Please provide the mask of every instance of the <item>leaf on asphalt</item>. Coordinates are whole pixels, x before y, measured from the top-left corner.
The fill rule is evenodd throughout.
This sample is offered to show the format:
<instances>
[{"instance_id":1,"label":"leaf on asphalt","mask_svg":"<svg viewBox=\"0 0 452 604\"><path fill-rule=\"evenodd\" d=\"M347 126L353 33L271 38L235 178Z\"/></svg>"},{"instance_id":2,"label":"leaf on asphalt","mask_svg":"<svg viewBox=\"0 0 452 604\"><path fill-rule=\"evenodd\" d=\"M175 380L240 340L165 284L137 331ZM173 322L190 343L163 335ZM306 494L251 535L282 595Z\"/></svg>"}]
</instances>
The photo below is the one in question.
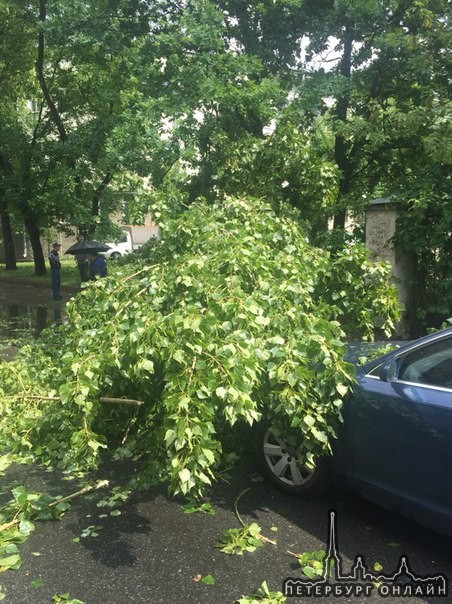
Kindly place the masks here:
<instances>
[{"instance_id":1,"label":"leaf on asphalt","mask_svg":"<svg viewBox=\"0 0 452 604\"><path fill-rule=\"evenodd\" d=\"M0 559L0 572L10 569L16 570L20 567L21 563L20 555L19 554L15 554L13 555L4 557Z\"/></svg>"},{"instance_id":2,"label":"leaf on asphalt","mask_svg":"<svg viewBox=\"0 0 452 604\"><path fill-rule=\"evenodd\" d=\"M373 566L373 568L375 571L379 571L383 570L383 566L378 562L375 562Z\"/></svg>"},{"instance_id":3,"label":"leaf on asphalt","mask_svg":"<svg viewBox=\"0 0 452 604\"><path fill-rule=\"evenodd\" d=\"M262 482L265 480L263 476L259 474L251 474L249 478L250 478L251 482Z\"/></svg>"},{"instance_id":4,"label":"leaf on asphalt","mask_svg":"<svg viewBox=\"0 0 452 604\"><path fill-rule=\"evenodd\" d=\"M187 514L191 514L199 512L211 515L215 515L215 510L210 503L206 503L198 504L192 501L181 506L182 510Z\"/></svg>"}]
</instances>

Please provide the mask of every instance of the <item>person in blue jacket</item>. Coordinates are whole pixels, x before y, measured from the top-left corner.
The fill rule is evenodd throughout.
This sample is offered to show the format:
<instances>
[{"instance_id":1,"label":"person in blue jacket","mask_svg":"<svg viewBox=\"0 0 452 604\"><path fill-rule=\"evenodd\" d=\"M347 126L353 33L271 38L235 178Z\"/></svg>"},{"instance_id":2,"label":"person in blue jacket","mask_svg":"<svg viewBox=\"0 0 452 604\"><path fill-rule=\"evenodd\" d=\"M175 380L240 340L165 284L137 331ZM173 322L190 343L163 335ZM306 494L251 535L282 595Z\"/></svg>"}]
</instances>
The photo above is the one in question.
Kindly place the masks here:
<instances>
[{"instance_id":1,"label":"person in blue jacket","mask_svg":"<svg viewBox=\"0 0 452 604\"><path fill-rule=\"evenodd\" d=\"M107 267L105 257L101 256L96 253L92 253L87 255L90 262L90 279L94 280L99 277L107 277Z\"/></svg>"},{"instance_id":2,"label":"person in blue jacket","mask_svg":"<svg viewBox=\"0 0 452 604\"><path fill-rule=\"evenodd\" d=\"M59 253L61 246L62 245L56 242L52 244L52 249L48 257L50 265L51 273L51 279L53 298L55 300L60 300L63 298L60 294L60 275L61 263Z\"/></svg>"}]
</instances>

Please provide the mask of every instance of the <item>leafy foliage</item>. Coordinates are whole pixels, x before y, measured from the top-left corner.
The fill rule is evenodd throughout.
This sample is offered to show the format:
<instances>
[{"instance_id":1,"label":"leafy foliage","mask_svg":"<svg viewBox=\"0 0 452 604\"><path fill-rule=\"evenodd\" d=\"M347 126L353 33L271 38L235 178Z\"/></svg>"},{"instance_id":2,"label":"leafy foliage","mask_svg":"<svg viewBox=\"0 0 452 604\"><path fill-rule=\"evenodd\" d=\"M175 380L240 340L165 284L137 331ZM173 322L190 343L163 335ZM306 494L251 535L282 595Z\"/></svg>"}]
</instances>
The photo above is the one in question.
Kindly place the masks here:
<instances>
[{"instance_id":1,"label":"leafy foliage","mask_svg":"<svg viewBox=\"0 0 452 604\"><path fill-rule=\"evenodd\" d=\"M256 591L256 592L249 596L242 596L237 602L237 604L284 604L286 600L285 596L281 592L271 591L269 589L266 580L261 585Z\"/></svg>"},{"instance_id":2,"label":"leafy foliage","mask_svg":"<svg viewBox=\"0 0 452 604\"><path fill-rule=\"evenodd\" d=\"M217 546L223 553L239 555L243 555L244 552L254 552L259 547L263 547L263 541L259 536L261 532L261 527L256 523L251 523L253 524L243 526L242 528L232 528L227 530L222 536L220 542Z\"/></svg>"},{"instance_id":3,"label":"leafy foliage","mask_svg":"<svg viewBox=\"0 0 452 604\"><path fill-rule=\"evenodd\" d=\"M44 493L30 493L22 486L18 486L11 491L13 498L0 507L0 573L9 570L18 570L22 563L18 546L26 540L35 529L35 521L59 518L71 505L66 502L59 502L49 495ZM0 589L0 600L4 599L5 595Z\"/></svg>"},{"instance_id":4,"label":"leafy foliage","mask_svg":"<svg viewBox=\"0 0 452 604\"><path fill-rule=\"evenodd\" d=\"M85 604L84 602L78 599L75 599L71 598L69 593L66 593L62 594L54 595L52 599L57 604Z\"/></svg>"},{"instance_id":5,"label":"leafy foliage","mask_svg":"<svg viewBox=\"0 0 452 604\"><path fill-rule=\"evenodd\" d=\"M213 201L221 194L263 196L287 201L299 209L313 233L325 230L327 218L335 217L335 225L344 225L347 211L362 222L362 213L372 197L391 196L401 202L399 248L414 257L414 307L425 324L433 313L442 319L450 315L450 135L450 4L444 0L333 2L285 0L259 2L192 0L182 3L105 0L99 3L61 0L40 3L40 12L23 0L3 0L0 5L1 39L0 79L3 93L0 104L0 209L5 234L7 219L12 221L11 231L27 225L38 274L46 273L39 235L53 226L71 229L75 224L103 238L110 230L109 216L126 208L127 219L143 220L150 198L168 197L175 191L191 202L201 196Z\"/></svg>"},{"instance_id":6,"label":"leafy foliage","mask_svg":"<svg viewBox=\"0 0 452 604\"><path fill-rule=\"evenodd\" d=\"M102 450L116 447L115 455L142 459L138 485L168 476L172 492L198 495L211 483L221 459L224 429L238 423L253 424L263 416L291 425L301 440L306 463L313 465L317 456L328 453L341 415L342 401L353 383L353 367L343 360L345 334L372 337L375 322L389 332L398 313L397 297L386 266L371 263L360 245L334 254L309 245L296 211L288 206L252 200L228 199L225 203L193 205L186 213L163 224L164 239L161 245L152 244L111 270L109 277L90 284L67 307L68 323L55 330L47 330L36 344L24 349L18 361L0 366L2 390L0 446L60 468L90 469L96 467ZM145 401L141 407L102 405L100 397L122 397Z\"/></svg>"},{"instance_id":7,"label":"leafy foliage","mask_svg":"<svg viewBox=\"0 0 452 604\"><path fill-rule=\"evenodd\" d=\"M302 572L304 576L312 579L317 578L323 576L324 566L325 551L321 550L305 552L297 557Z\"/></svg>"},{"instance_id":8,"label":"leafy foliage","mask_svg":"<svg viewBox=\"0 0 452 604\"><path fill-rule=\"evenodd\" d=\"M423 328L430 327L439 328L442 322L452 316L452 274L451 270L452 260L452 246L450 240L452 225L452 203L450 195L439 192L432 179L429 186L424 180L425 190L412 191L415 196L405 204L405 210L399 217L396 243L412 260L412 280L417 285L413 289L413 304L416 317ZM447 184L450 179L445 170L436 175Z\"/></svg>"},{"instance_id":9,"label":"leafy foliage","mask_svg":"<svg viewBox=\"0 0 452 604\"><path fill-rule=\"evenodd\" d=\"M215 510L210 503L206 502L199 504L193 501L188 502L188 503L181 506L184 513L189 514L198 513L202 513L210 515L215 515Z\"/></svg>"}]
</instances>

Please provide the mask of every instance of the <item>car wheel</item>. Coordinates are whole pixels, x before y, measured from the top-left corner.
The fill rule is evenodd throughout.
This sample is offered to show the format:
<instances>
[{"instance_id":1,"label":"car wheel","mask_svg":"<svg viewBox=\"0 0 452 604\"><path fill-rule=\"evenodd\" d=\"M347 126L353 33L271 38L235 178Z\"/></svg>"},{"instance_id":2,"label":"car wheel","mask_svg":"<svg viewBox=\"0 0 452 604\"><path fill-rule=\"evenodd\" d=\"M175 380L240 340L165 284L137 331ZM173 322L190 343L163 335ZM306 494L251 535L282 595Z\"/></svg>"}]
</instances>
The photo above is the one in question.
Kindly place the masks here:
<instances>
[{"instance_id":1,"label":"car wheel","mask_svg":"<svg viewBox=\"0 0 452 604\"><path fill-rule=\"evenodd\" d=\"M111 258L113 259L116 258L120 257L122 255L118 252L113 252L110 257Z\"/></svg>"},{"instance_id":2,"label":"car wheel","mask_svg":"<svg viewBox=\"0 0 452 604\"><path fill-rule=\"evenodd\" d=\"M313 469L305 467L300 461L300 455L296 448L283 437L277 435L272 427L267 424L259 426L256 440L257 456L265 476L278 488L287 492L299 495L312 496L318 495L326 490L330 481L329 460L325 458L318 459L316 465Z\"/></svg>"}]
</instances>

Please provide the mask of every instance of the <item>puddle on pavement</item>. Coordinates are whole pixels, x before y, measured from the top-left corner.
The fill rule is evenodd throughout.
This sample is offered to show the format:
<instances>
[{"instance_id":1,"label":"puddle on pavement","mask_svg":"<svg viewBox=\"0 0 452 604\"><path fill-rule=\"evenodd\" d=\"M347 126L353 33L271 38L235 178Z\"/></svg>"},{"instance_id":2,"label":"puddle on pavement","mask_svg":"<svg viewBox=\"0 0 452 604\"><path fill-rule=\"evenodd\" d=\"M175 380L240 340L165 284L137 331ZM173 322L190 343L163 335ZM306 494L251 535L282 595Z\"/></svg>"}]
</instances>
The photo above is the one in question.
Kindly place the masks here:
<instances>
[{"instance_id":1,"label":"puddle on pavement","mask_svg":"<svg viewBox=\"0 0 452 604\"><path fill-rule=\"evenodd\" d=\"M41 331L52 324L61 324L64 317L63 307L60 303L52 306L41 305L37 306L25 306L13 303L2 303L0 306L0 359L9 359L14 355L17 350L14 343L20 338L29 335L36 338L41 332Z\"/></svg>"}]
</instances>

